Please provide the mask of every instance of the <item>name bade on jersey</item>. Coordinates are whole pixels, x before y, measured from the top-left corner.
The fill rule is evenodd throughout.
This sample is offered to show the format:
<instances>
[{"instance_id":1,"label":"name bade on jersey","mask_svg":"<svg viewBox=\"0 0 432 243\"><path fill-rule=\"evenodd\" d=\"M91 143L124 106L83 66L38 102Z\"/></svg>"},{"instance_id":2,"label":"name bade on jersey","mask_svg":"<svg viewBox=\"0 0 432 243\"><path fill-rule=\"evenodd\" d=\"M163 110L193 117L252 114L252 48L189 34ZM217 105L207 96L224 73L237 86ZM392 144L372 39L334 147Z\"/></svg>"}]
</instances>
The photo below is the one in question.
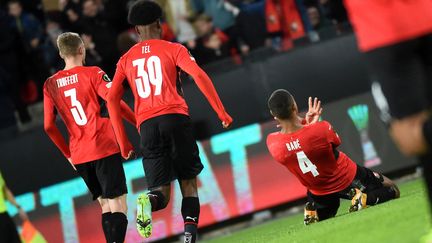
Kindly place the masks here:
<instances>
[{"instance_id":1,"label":"name bade on jersey","mask_svg":"<svg viewBox=\"0 0 432 243\"><path fill-rule=\"evenodd\" d=\"M78 74L75 74L73 75L61 78L56 80L58 88L64 87L78 82Z\"/></svg>"},{"instance_id":2,"label":"name bade on jersey","mask_svg":"<svg viewBox=\"0 0 432 243\"><path fill-rule=\"evenodd\" d=\"M301 146L299 142L299 139L292 141L286 144L287 147L289 151L291 151L301 149Z\"/></svg>"}]
</instances>

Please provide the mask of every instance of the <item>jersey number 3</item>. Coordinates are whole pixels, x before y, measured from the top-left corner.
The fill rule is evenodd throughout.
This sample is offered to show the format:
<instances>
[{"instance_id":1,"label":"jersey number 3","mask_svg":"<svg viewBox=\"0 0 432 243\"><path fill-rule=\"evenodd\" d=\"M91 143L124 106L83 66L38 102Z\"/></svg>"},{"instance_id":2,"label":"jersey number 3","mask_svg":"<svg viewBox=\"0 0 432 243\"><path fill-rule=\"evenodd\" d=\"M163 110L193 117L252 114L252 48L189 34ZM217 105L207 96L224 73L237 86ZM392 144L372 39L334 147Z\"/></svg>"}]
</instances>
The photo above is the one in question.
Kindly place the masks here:
<instances>
[{"instance_id":1,"label":"jersey number 3","mask_svg":"<svg viewBox=\"0 0 432 243\"><path fill-rule=\"evenodd\" d=\"M64 91L65 98L66 97L70 97L71 101L72 109L71 107L71 112L75 121L77 125L82 126L86 125L88 121L81 103L77 100L76 89L74 88L69 90Z\"/></svg>"},{"instance_id":2,"label":"jersey number 3","mask_svg":"<svg viewBox=\"0 0 432 243\"><path fill-rule=\"evenodd\" d=\"M304 175L305 173L311 172L314 177L318 176L319 174L316 165L311 162L304 152L305 151L301 151L296 153L299 165L300 168Z\"/></svg>"},{"instance_id":3,"label":"jersey number 3","mask_svg":"<svg viewBox=\"0 0 432 243\"><path fill-rule=\"evenodd\" d=\"M141 98L148 98L151 93L151 89L150 84L155 85L154 95L160 95L162 87L162 79L163 79L161 63L159 56L152 56L147 59L147 63L145 58L134 60L132 63L134 67L137 67L137 77L135 80L136 85L138 94Z\"/></svg>"}]
</instances>

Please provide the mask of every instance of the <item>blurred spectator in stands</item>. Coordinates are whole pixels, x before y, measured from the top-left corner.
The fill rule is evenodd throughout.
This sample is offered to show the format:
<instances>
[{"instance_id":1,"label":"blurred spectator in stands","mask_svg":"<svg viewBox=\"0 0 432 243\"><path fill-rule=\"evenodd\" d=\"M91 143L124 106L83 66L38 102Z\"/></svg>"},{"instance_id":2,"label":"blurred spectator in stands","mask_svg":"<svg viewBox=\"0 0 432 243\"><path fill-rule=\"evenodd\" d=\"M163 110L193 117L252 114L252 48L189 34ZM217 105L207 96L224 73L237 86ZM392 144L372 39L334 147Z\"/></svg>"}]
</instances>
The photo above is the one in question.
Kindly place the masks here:
<instances>
[{"instance_id":1,"label":"blurred spectator in stands","mask_svg":"<svg viewBox=\"0 0 432 243\"><path fill-rule=\"evenodd\" d=\"M214 26L223 31L227 32L231 31L234 27L235 21L235 17L239 14L240 10L227 2L223 0L192 0L193 5L195 12L199 13L203 13L212 18L214 22L213 23Z\"/></svg>"},{"instance_id":2,"label":"blurred spectator in stands","mask_svg":"<svg viewBox=\"0 0 432 243\"><path fill-rule=\"evenodd\" d=\"M245 43L251 50L260 47L264 46L267 36L265 21L265 14L264 10L265 0L230 0L231 3L240 9L240 12L237 17L236 21L236 25L240 39L244 41Z\"/></svg>"},{"instance_id":3,"label":"blurred spectator in stands","mask_svg":"<svg viewBox=\"0 0 432 243\"><path fill-rule=\"evenodd\" d=\"M197 60L198 64L206 64L229 56L229 44L228 46L229 37L221 30L213 25L212 18L209 16L202 14L195 19L194 23L197 33L199 37L196 41L196 46L191 51L193 55Z\"/></svg>"},{"instance_id":4,"label":"blurred spectator in stands","mask_svg":"<svg viewBox=\"0 0 432 243\"><path fill-rule=\"evenodd\" d=\"M277 50L281 50L283 51L291 49L293 46L293 40L299 38L304 37L305 31L300 14L297 8L295 0L266 0L265 10L266 16L267 30L269 34L272 39L272 46Z\"/></svg>"},{"instance_id":5,"label":"blurred spectator in stands","mask_svg":"<svg viewBox=\"0 0 432 243\"><path fill-rule=\"evenodd\" d=\"M21 4L18 0L11 0L8 4L9 15L11 16L10 23L11 26L18 31L21 35L27 50L35 49L39 48L41 41L43 37L43 31L42 26L38 19L35 18L32 14L23 12Z\"/></svg>"},{"instance_id":6,"label":"blurred spectator in stands","mask_svg":"<svg viewBox=\"0 0 432 243\"><path fill-rule=\"evenodd\" d=\"M101 68L111 76L114 74L116 64L118 60L119 56L116 46L116 42L117 38L116 31L110 26L105 17L101 11L101 6L97 4L95 0L84 0L82 7L82 17L78 21L80 28L80 32L90 36L94 45L94 50L102 57L102 61Z\"/></svg>"},{"instance_id":7,"label":"blurred spectator in stands","mask_svg":"<svg viewBox=\"0 0 432 243\"><path fill-rule=\"evenodd\" d=\"M79 32L79 26L77 26L77 20L78 22L80 15L81 17L81 7L82 3L81 0L59 0L59 9L62 13L62 21L61 23L63 28L71 31L78 32Z\"/></svg>"},{"instance_id":8,"label":"blurred spectator in stands","mask_svg":"<svg viewBox=\"0 0 432 243\"><path fill-rule=\"evenodd\" d=\"M8 2L8 7L10 18L9 23L10 27L19 33L24 47L24 58L25 62L22 67L25 71L27 82L24 87L25 91L37 92L31 96L40 99L42 98L41 93L44 81L50 74L42 52L42 45L44 38L44 32L41 23L31 14L23 11L21 3L17 0L13 0ZM32 102L35 100L27 100L27 102Z\"/></svg>"},{"instance_id":9,"label":"blurred spectator in stands","mask_svg":"<svg viewBox=\"0 0 432 243\"><path fill-rule=\"evenodd\" d=\"M139 41L139 37L135 30L135 29L132 28L125 31L120 34L119 35L117 39L117 46L120 53L120 55L122 55L126 53L129 49Z\"/></svg>"},{"instance_id":10,"label":"blurred spectator in stands","mask_svg":"<svg viewBox=\"0 0 432 243\"><path fill-rule=\"evenodd\" d=\"M16 92L12 92L12 85L18 85L17 75L19 75L18 67L19 67L17 54L14 46L17 42L16 38L18 35L14 33L12 29L9 28L6 13L0 9L0 111L0 137L3 137L3 129L12 127L16 125L14 110L14 106L11 101L12 95L17 97Z\"/></svg>"},{"instance_id":11,"label":"blurred spectator in stands","mask_svg":"<svg viewBox=\"0 0 432 243\"><path fill-rule=\"evenodd\" d=\"M64 64L58 53L57 44L56 45L57 38L60 34L64 32L61 27L59 23L53 20L49 19L47 21L46 28L47 38L46 38L44 43L43 44L43 51L47 65L48 64L50 68L50 73L52 74L64 68Z\"/></svg>"},{"instance_id":12,"label":"blurred spectator in stands","mask_svg":"<svg viewBox=\"0 0 432 243\"><path fill-rule=\"evenodd\" d=\"M343 0L318 0L322 7L322 10L327 17L339 23L347 22L348 20L347 13L343 3Z\"/></svg>"},{"instance_id":13,"label":"blurred spectator in stands","mask_svg":"<svg viewBox=\"0 0 432 243\"><path fill-rule=\"evenodd\" d=\"M83 41L85 49L86 49L86 55L85 64L88 66L100 66L102 62L102 58L99 54L95 49L95 43L94 43L91 35L83 34L82 33L81 37Z\"/></svg>"},{"instance_id":14,"label":"blurred spectator in stands","mask_svg":"<svg viewBox=\"0 0 432 243\"><path fill-rule=\"evenodd\" d=\"M346 10L343 3L343 0L304 0L305 5L309 6L313 6L317 7L321 16L321 19L325 19L332 22L336 27L339 33L344 31L351 30L350 24L349 24Z\"/></svg>"},{"instance_id":15,"label":"blurred spectator in stands","mask_svg":"<svg viewBox=\"0 0 432 243\"><path fill-rule=\"evenodd\" d=\"M123 0L98 0L100 4L97 4L101 7L100 11L103 12L104 17L107 22L112 29L117 33L119 33L124 30L129 28L130 26L127 22L127 13L128 15L127 1Z\"/></svg>"},{"instance_id":16,"label":"blurred spectator in stands","mask_svg":"<svg viewBox=\"0 0 432 243\"><path fill-rule=\"evenodd\" d=\"M22 79L20 79L20 73L19 66L20 66L18 50L19 50L18 45L20 43L18 33L9 27L7 14L0 9L0 111L0 129L16 126L16 122L14 112L15 109L21 108L19 114L21 120L30 120L30 117L25 107L18 104L19 100L19 84ZM0 132L0 137L2 137L2 132Z\"/></svg>"},{"instance_id":17,"label":"blurred spectator in stands","mask_svg":"<svg viewBox=\"0 0 432 243\"><path fill-rule=\"evenodd\" d=\"M20 0L20 2L25 12L31 13L32 15L38 19L41 23L45 24L45 14L43 4L41 0Z\"/></svg>"},{"instance_id":18,"label":"blurred spectator in stands","mask_svg":"<svg viewBox=\"0 0 432 243\"><path fill-rule=\"evenodd\" d=\"M173 32L176 37L177 41L191 47L195 46L194 45L194 41L197 36L191 22L188 20L194 17L195 13L192 6L191 0L155 0L162 8L164 12L164 17L166 22L169 26Z\"/></svg>"},{"instance_id":19,"label":"blurred spectator in stands","mask_svg":"<svg viewBox=\"0 0 432 243\"><path fill-rule=\"evenodd\" d=\"M235 25L236 21L236 18L240 12L240 9L235 6L228 1L222 0L192 0L195 12L199 13L203 13L208 16L212 18L214 26L218 29L225 33L228 37L229 42L228 43L229 49L236 52L240 52L246 55L250 48L247 45L245 41L240 38L239 32Z\"/></svg>"},{"instance_id":20,"label":"blurred spectator in stands","mask_svg":"<svg viewBox=\"0 0 432 243\"><path fill-rule=\"evenodd\" d=\"M314 30L318 30L317 31L323 28L328 27L332 25L331 21L326 18L323 16L322 16L317 7L313 6L309 6L311 7L307 7L308 16L311 24Z\"/></svg>"}]
</instances>

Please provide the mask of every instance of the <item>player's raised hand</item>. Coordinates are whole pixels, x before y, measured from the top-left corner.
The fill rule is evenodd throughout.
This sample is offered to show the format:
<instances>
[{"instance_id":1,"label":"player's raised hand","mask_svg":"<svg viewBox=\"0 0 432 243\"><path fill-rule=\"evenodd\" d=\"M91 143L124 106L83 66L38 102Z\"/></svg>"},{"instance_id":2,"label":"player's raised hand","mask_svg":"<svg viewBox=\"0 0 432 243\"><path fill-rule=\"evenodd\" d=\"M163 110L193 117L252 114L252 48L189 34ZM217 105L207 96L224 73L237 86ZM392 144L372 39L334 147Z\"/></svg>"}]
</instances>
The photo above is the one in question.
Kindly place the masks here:
<instances>
[{"instance_id":1,"label":"player's raised hand","mask_svg":"<svg viewBox=\"0 0 432 243\"><path fill-rule=\"evenodd\" d=\"M308 125L311 124L316 123L319 119L322 113L321 101L316 97L313 100L312 97L309 97L308 100L308 104L309 108L305 118L306 122Z\"/></svg>"},{"instance_id":2,"label":"player's raised hand","mask_svg":"<svg viewBox=\"0 0 432 243\"><path fill-rule=\"evenodd\" d=\"M130 150L132 151L129 151L127 158L124 158L127 160L132 159L136 159L137 158L136 154L134 150Z\"/></svg>"},{"instance_id":3,"label":"player's raised hand","mask_svg":"<svg viewBox=\"0 0 432 243\"><path fill-rule=\"evenodd\" d=\"M232 117L228 114L226 112L224 119L222 119L222 125L224 129L228 129L231 125L233 121Z\"/></svg>"}]
</instances>

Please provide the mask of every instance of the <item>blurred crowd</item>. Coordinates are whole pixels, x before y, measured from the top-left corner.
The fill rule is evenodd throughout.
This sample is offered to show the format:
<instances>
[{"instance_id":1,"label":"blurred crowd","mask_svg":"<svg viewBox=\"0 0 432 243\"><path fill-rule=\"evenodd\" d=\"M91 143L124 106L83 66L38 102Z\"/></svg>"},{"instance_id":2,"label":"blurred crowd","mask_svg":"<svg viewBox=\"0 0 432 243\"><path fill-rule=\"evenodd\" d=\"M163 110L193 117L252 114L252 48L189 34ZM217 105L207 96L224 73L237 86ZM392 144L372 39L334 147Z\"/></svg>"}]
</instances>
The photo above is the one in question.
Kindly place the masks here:
<instances>
[{"instance_id":1,"label":"blurred crowd","mask_svg":"<svg viewBox=\"0 0 432 243\"><path fill-rule=\"evenodd\" d=\"M64 31L72 31L80 34L87 50L86 64L101 66L108 74L113 75L118 58L139 40L132 27L127 22L128 7L135 1L131 0L0 0L0 106L3 112L0 116L0 129L15 124L15 117L7 117L7 111L17 114L20 123L26 123L32 120L26 105L41 101L41 90L45 79L55 72L63 68L63 63L58 55L56 47L56 37ZM153 0L160 4L164 10L163 29L163 39L185 44L200 65L204 65L222 59L230 58L238 65L252 50L264 47L270 48L278 52L292 50L298 41L315 42L320 40L325 29L337 33L341 33L349 29L346 13L341 0ZM47 9L47 5L54 6Z\"/></svg>"}]
</instances>

